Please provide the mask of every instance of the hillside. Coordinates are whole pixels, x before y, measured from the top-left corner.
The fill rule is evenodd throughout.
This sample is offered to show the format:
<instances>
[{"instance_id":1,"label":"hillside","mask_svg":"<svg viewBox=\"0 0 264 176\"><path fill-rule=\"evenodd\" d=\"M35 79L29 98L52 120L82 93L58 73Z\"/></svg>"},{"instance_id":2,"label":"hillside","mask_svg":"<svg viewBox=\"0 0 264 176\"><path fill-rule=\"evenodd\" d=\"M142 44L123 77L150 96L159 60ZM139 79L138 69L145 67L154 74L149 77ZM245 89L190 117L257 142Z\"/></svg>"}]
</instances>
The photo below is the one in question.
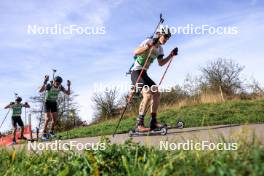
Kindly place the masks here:
<instances>
[{"instance_id":1,"label":"hillside","mask_svg":"<svg viewBox=\"0 0 264 176\"><path fill-rule=\"evenodd\" d=\"M171 126L175 126L178 120L184 121L186 127L192 127L205 126L227 124L233 124L256 123L260 123L264 122L264 100L237 100L235 101L229 101L222 103L204 104L186 107L178 109L172 106L167 108L159 113L159 120ZM67 139L71 138L84 137L96 136L112 134L117 123L118 119L114 119L105 121L85 127L78 128L65 132L59 133L62 137L62 139ZM121 123L117 133L125 133L134 128L135 124L135 117L128 117L126 116ZM150 118L146 118L146 125Z\"/></svg>"}]
</instances>

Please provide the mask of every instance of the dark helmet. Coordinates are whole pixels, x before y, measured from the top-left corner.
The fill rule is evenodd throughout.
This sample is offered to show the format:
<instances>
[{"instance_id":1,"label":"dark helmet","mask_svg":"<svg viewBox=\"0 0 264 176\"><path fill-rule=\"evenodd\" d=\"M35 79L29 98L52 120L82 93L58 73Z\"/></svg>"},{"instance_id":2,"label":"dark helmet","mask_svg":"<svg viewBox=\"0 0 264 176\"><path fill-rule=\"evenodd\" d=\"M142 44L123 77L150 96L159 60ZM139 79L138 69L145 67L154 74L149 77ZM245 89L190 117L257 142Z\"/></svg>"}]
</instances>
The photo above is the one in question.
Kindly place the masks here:
<instances>
[{"instance_id":1,"label":"dark helmet","mask_svg":"<svg viewBox=\"0 0 264 176\"><path fill-rule=\"evenodd\" d=\"M17 97L16 100L16 102L21 102L22 100L22 98L21 97Z\"/></svg>"},{"instance_id":2,"label":"dark helmet","mask_svg":"<svg viewBox=\"0 0 264 176\"><path fill-rule=\"evenodd\" d=\"M55 83L56 82L62 83L63 81L63 80L60 76L56 76L54 79Z\"/></svg>"}]
</instances>

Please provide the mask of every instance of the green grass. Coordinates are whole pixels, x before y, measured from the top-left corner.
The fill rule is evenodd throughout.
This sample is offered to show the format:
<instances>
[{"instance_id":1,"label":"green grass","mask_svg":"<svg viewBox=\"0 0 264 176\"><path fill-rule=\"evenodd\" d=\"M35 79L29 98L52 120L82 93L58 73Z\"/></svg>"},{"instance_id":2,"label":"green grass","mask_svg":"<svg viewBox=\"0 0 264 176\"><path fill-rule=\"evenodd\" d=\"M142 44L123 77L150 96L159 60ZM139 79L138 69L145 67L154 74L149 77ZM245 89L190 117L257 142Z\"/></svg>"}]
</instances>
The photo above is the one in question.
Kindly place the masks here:
<instances>
[{"instance_id":1,"label":"green grass","mask_svg":"<svg viewBox=\"0 0 264 176\"><path fill-rule=\"evenodd\" d=\"M180 119L184 121L186 127L192 127L205 126L225 124L233 124L256 123L260 123L264 122L264 100L245 100L243 101L228 101L224 103L195 105L196 106L185 107L178 110L172 108L165 111L159 113L159 117L160 121L164 122L169 125L175 126L178 120ZM95 136L106 135L112 134L114 130L117 123L117 119L113 119L96 124L86 127L77 128L69 131L60 133L63 139L81 137ZM117 133L123 133L127 132L135 126L135 117L126 117L122 121ZM146 125L150 118L146 118Z\"/></svg>"},{"instance_id":2,"label":"green grass","mask_svg":"<svg viewBox=\"0 0 264 176\"><path fill-rule=\"evenodd\" d=\"M172 175L239 175L264 175L264 148L254 140L252 143L242 142L238 145L238 150L232 151L186 151L182 150L170 151L165 151L152 147L148 147L127 141L125 144L120 145L107 143L106 150L91 151L86 151L82 153L76 153L71 151L65 152L55 152L47 151L40 154L30 153L23 151L15 151L0 150L0 175L10 176L9 175L19 176L36 175L51 176L56 175L60 176L85 175L115 175L144 176L157 175L161 176Z\"/></svg>"}]
</instances>

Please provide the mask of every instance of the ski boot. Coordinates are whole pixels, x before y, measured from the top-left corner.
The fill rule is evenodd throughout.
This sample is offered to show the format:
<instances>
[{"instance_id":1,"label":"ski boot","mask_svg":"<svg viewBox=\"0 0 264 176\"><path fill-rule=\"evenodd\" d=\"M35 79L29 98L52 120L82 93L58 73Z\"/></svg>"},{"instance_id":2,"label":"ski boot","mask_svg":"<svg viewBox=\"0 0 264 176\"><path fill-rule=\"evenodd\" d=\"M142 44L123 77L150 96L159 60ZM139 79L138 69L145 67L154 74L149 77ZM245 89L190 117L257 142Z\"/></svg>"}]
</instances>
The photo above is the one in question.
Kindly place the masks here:
<instances>
[{"instance_id":1,"label":"ski boot","mask_svg":"<svg viewBox=\"0 0 264 176\"><path fill-rule=\"evenodd\" d=\"M26 140L28 139L24 136L22 136L17 138L20 140Z\"/></svg>"},{"instance_id":2,"label":"ski boot","mask_svg":"<svg viewBox=\"0 0 264 176\"><path fill-rule=\"evenodd\" d=\"M162 128L166 125L163 125L157 122L157 121L156 117L151 117L149 124L150 129L153 130Z\"/></svg>"},{"instance_id":3,"label":"ski boot","mask_svg":"<svg viewBox=\"0 0 264 176\"><path fill-rule=\"evenodd\" d=\"M49 139L49 135L47 133L43 133L41 137L41 140L44 141L48 141Z\"/></svg>"},{"instance_id":4,"label":"ski boot","mask_svg":"<svg viewBox=\"0 0 264 176\"><path fill-rule=\"evenodd\" d=\"M151 131L159 133L162 135L166 135L167 133L167 126L166 124L162 124L158 123L156 117L151 117L151 119L149 125Z\"/></svg>"},{"instance_id":5,"label":"ski boot","mask_svg":"<svg viewBox=\"0 0 264 176\"><path fill-rule=\"evenodd\" d=\"M137 121L135 129L129 131L129 136L131 137L138 134L145 133L149 132L150 130L150 128L146 128L144 125L144 115L139 115L137 119Z\"/></svg>"},{"instance_id":6,"label":"ski boot","mask_svg":"<svg viewBox=\"0 0 264 176\"><path fill-rule=\"evenodd\" d=\"M144 124L144 117L145 116L141 115L137 118L137 122L136 126L135 131L140 132L146 132L150 131L150 128L146 128Z\"/></svg>"},{"instance_id":7,"label":"ski boot","mask_svg":"<svg viewBox=\"0 0 264 176\"><path fill-rule=\"evenodd\" d=\"M48 136L52 138L56 137L56 134L52 131L51 130L48 134Z\"/></svg>"}]
</instances>

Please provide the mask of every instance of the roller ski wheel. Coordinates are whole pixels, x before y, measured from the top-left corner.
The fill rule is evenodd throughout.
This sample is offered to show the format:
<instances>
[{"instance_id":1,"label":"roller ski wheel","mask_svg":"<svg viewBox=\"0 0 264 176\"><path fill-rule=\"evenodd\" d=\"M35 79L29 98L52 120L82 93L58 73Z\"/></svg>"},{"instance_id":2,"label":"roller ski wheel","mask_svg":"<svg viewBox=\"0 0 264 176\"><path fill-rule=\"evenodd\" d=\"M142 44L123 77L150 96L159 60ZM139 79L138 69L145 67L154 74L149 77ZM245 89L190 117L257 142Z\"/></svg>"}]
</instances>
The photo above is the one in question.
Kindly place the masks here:
<instances>
[{"instance_id":1,"label":"roller ski wheel","mask_svg":"<svg viewBox=\"0 0 264 176\"><path fill-rule=\"evenodd\" d=\"M128 134L130 136L128 137L133 137L133 136L135 132L135 130L130 130Z\"/></svg>"},{"instance_id":2,"label":"roller ski wheel","mask_svg":"<svg viewBox=\"0 0 264 176\"><path fill-rule=\"evenodd\" d=\"M164 136L167 134L167 129L168 128L165 127L161 128L161 133L160 134Z\"/></svg>"},{"instance_id":3,"label":"roller ski wheel","mask_svg":"<svg viewBox=\"0 0 264 176\"><path fill-rule=\"evenodd\" d=\"M178 121L176 125L177 128L182 129L184 128L184 122L182 121Z\"/></svg>"}]
</instances>

